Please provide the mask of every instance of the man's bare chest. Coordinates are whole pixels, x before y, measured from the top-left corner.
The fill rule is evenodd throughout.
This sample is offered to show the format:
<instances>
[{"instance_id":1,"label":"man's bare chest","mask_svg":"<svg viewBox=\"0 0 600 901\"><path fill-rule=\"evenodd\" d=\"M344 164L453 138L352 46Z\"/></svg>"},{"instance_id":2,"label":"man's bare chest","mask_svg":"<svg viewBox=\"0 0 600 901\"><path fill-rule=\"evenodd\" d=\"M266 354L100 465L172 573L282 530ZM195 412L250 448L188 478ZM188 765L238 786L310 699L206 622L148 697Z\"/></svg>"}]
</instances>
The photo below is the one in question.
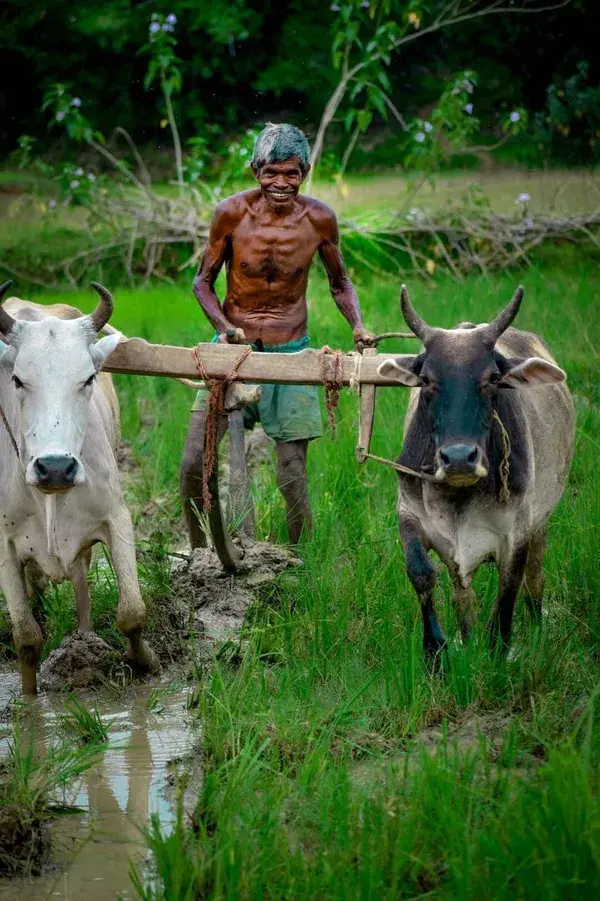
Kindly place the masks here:
<instances>
[{"instance_id":1,"label":"man's bare chest","mask_svg":"<svg viewBox=\"0 0 600 901\"><path fill-rule=\"evenodd\" d=\"M252 277L264 278L268 282L298 278L307 272L319 245L319 239L314 228L307 218L290 225L272 225L258 224L250 218L238 226L232 236L231 247L232 255L231 262L237 273Z\"/></svg>"}]
</instances>

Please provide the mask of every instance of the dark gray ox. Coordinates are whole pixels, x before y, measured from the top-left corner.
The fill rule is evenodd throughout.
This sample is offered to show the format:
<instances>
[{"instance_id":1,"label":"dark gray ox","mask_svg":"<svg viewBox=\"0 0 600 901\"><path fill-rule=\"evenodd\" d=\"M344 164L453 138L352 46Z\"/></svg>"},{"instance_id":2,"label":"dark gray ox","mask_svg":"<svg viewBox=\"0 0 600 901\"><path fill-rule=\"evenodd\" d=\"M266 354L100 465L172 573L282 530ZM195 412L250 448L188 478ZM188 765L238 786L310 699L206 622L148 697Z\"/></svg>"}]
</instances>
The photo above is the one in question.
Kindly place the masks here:
<instances>
[{"instance_id":1,"label":"dark gray ox","mask_svg":"<svg viewBox=\"0 0 600 901\"><path fill-rule=\"evenodd\" d=\"M400 301L405 322L425 347L420 355L406 355L381 363L379 374L413 388L405 423L404 446L398 461L422 477L399 473L398 514L407 572L421 603L426 653L435 655L447 642L434 610L433 593L437 574L427 551L434 549L449 569L463 639L468 637L475 596L471 583L477 568L486 561L495 561L499 571L499 592L490 624L492 647L500 636L503 646L509 643L515 603L523 583L526 603L535 619L541 617L543 586L543 561L549 517L562 496L574 446L574 410L564 371L557 366L544 342L534 334L509 328L521 305L523 290L520 286L509 304L492 323L476 326L466 322L452 330L430 327L415 312L403 285Z\"/></svg>"}]
</instances>

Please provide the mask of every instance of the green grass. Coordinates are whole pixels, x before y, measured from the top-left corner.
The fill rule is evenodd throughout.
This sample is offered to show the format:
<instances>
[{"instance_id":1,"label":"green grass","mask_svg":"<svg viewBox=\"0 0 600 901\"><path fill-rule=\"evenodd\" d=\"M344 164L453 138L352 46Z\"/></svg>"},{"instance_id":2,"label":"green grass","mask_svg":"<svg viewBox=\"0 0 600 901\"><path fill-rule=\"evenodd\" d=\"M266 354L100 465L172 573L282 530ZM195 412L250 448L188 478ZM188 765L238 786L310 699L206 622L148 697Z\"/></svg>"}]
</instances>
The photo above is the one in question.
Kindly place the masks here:
<instances>
[{"instance_id":1,"label":"green grass","mask_svg":"<svg viewBox=\"0 0 600 901\"><path fill-rule=\"evenodd\" d=\"M66 713L59 716L59 727L64 734L77 738L79 742L85 745L90 744L108 744L108 727L102 720L97 709L90 710L76 697L69 693L68 700L65 704Z\"/></svg>"},{"instance_id":2,"label":"green grass","mask_svg":"<svg viewBox=\"0 0 600 901\"><path fill-rule=\"evenodd\" d=\"M436 598L441 620L452 639L444 674L431 674L422 660L420 616L397 537L394 473L371 462L360 468L353 459L357 423L356 398L346 391L340 402L338 438L328 435L310 448L309 474L316 529L300 550L304 561L297 582L281 579L249 612L239 664L220 662L214 673L192 687L202 727L205 777L192 828L183 819L170 837L153 821L148 836L156 870L154 879L138 881L138 894L148 899L409 898L421 894L437 898L594 898L600 889L600 812L598 807L600 634L598 553L600 417L598 269L572 251L544 267L492 278L472 277L460 286L443 277L428 285L409 281L414 306L433 324L449 326L463 320L488 321L510 298L518 280L526 287L518 325L541 333L568 374L578 412L576 452L568 486L550 525L543 629L536 632L519 605L511 654L505 662L490 659L484 625L496 592L496 573L485 567L476 578L481 613L469 647L460 647L446 576L440 576ZM163 559L163 548L181 535L178 471L193 393L173 381L116 376L122 406L123 432L140 467L127 493L143 546L143 566ZM115 290L114 324L125 332L163 343L191 344L212 335L187 285ZM366 323L377 332L401 328L397 280L356 278ZM324 278L315 272L309 294L312 342L350 349L350 333L329 296ZM389 457L399 453L407 391L379 390L373 452ZM260 471L255 487L259 536L285 541L284 511L270 463ZM46 300L64 300L91 310L93 292L63 292ZM114 590L103 601L99 632L114 627ZM433 752L419 749L433 729L448 735ZM151 596L158 578L146 579L142 568L144 594ZM398 341L395 346L404 352L414 345Z\"/></svg>"}]
</instances>

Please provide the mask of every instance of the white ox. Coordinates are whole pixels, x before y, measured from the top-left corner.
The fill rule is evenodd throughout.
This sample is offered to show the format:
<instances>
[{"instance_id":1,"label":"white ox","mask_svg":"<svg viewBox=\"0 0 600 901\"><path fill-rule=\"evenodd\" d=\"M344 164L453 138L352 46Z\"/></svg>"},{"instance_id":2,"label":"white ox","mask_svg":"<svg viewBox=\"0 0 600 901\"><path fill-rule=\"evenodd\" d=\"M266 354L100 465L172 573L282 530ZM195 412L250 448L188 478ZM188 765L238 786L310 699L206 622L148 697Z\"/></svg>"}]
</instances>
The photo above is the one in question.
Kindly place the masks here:
<instances>
[{"instance_id":1,"label":"white ox","mask_svg":"<svg viewBox=\"0 0 600 901\"><path fill-rule=\"evenodd\" d=\"M97 333L106 325L114 307L110 293L99 284L91 283L101 298L98 307L89 317L65 305L43 306L13 297L0 307L0 394L0 467L0 586L6 598L16 647L20 658L23 693L36 693L36 672L43 635L28 605L35 586L44 585L46 580L73 581L79 629L91 629L87 578L92 546L100 541L107 546L120 585L116 624L129 641L129 660L144 671L156 669L156 657L142 638L146 610L139 588L132 523L122 495L115 453L120 431L118 403L110 375L98 372L121 338L117 331L97 340ZM0 288L0 301L10 286L10 281Z\"/></svg>"}]
</instances>

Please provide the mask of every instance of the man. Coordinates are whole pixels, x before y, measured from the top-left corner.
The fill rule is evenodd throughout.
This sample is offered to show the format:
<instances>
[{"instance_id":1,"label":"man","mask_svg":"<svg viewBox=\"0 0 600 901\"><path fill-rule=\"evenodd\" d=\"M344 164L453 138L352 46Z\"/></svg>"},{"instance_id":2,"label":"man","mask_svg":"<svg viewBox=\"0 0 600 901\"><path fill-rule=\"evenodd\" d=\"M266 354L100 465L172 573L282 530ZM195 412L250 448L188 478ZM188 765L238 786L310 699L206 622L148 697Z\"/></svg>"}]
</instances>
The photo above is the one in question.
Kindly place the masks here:
<instances>
[{"instance_id":1,"label":"man","mask_svg":"<svg viewBox=\"0 0 600 901\"><path fill-rule=\"evenodd\" d=\"M335 213L323 203L298 193L308 173L310 153L306 136L292 125L269 125L257 136L251 167L259 186L227 198L216 207L202 261L194 281L194 292L200 306L217 331L218 341L227 341L227 329L235 329L234 342L247 340L269 352L296 352L308 346L306 293L309 269L316 252L327 270L333 300L352 328L355 343L369 341L371 335L364 328L355 290L344 268ZM263 385L261 401L246 411L245 422L250 427L259 420L267 434L276 441L278 485L286 503L289 538L296 545L303 530L312 527L306 471L308 441L323 435L316 386ZM201 507L201 488L204 427L202 413L205 397L199 396L192 411L181 471L181 489L192 548L204 545L205 537L196 513ZM222 306L215 292L215 282L224 263L227 269L227 292Z\"/></svg>"}]
</instances>

